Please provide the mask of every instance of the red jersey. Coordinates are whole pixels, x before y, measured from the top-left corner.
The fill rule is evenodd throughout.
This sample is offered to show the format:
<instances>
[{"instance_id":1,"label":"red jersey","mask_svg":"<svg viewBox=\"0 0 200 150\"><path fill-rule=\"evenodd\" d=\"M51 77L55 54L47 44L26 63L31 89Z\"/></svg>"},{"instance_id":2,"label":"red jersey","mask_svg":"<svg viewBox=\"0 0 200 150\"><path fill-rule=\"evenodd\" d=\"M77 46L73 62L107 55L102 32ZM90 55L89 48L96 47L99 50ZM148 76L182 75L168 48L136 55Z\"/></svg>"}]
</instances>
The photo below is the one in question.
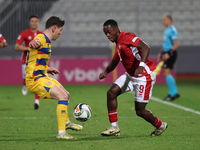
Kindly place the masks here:
<instances>
[{"instance_id":1,"label":"red jersey","mask_svg":"<svg viewBox=\"0 0 200 150\"><path fill-rule=\"evenodd\" d=\"M4 39L3 35L0 33L0 41L1 43Z\"/></svg>"},{"instance_id":2,"label":"red jersey","mask_svg":"<svg viewBox=\"0 0 200 150\"><path fill-rule=\"evenodd\" d=\"M133 33L125 32L122 31L120 34L116 44L116 49L115 53L113 57L116 60L120 60L122 63L126 71L129 75L134 76L135 71L139 66L139 64L141 60L141 54L142 50L141 49L137 49L137 47L139 43L139 41L143 41ZM151 60L147 59L146 65L142 74L142 76L145 76L149 74L156 69L155 65Z\"/></svg>"},{"instance_id":3,"label":"red jersey","mask_svg":"<svg viewBox=\"0 0 200 150\"><path fill-rule=\"evenodd\" d=\"M20 45L24 42L26 47L29 47L30 40L31 42L37 34L43 33L43 31L37 30L37 32L35 33L30 30L31 29L27 29L23 31L22 31L18 37L16 43L18 43ZM26 61L27 51L24 51L22 56L21 63L24 64L25 64Z\"/></svg>"}]
</instances>

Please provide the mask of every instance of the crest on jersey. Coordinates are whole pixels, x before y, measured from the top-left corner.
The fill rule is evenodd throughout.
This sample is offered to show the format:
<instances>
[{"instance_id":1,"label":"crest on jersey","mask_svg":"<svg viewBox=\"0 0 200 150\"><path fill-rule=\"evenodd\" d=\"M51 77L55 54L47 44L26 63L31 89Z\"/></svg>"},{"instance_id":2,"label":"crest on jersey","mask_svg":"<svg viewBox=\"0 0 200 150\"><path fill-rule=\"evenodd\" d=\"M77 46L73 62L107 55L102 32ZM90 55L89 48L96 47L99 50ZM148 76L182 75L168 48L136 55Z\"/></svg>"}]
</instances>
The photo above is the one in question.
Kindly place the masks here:
<instances>
[{"instance_id":1,"label":"crest on jersey","mask_svg":"<svg viewBox=\"0 0 200 150\"><path fill-rule=\"evenodd\" d=\"M52 81L49 80L49 82L48 80L46 84L49 86L52 84Z\"/></svg>"},{"instance_id":2,"label":"crest on jersey","mask_svg":"<svg viewBox=\"0 0 200 150\"><path fill-rule=\"evenodd\" d=\"M38 41L41 39L37 38L34 40Z\"/></svg>"},{"instance_id":3,"label":"crest on jersey","mask_svg":"<svg viewBox=\"0 0 200 150\"><path fill-rule=\"evenodd\" d=\"M31 40L33 38L30 36L28 36L28 39Z\"/></svg>"}]
</instances>

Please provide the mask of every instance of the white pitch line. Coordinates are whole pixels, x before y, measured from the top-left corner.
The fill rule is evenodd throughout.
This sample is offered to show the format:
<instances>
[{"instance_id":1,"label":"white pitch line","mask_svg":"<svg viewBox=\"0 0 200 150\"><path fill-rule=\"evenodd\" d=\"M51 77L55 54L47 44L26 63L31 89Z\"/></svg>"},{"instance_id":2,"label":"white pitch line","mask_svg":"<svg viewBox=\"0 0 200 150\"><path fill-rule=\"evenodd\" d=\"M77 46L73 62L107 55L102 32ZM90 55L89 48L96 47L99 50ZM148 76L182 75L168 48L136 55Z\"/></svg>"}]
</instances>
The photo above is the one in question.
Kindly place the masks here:
<instances>
[{"instance_id":1,"label":"white pitch line","mask_svg":"<svg viewBox=\"0 0 200 150\"><path fill-rule=\"evenodd\" d=\"M0 117L0 119L32 119L30 120L39 119L47 119L47 117ZM48 117L48 119L49 119L49 118Z\"/></svg>"},{"instance_id":2,"label":"white pitch line","mask_svg":"<svg viewBox=\"0 0 200 150\"><path fill-rule=\"evenodd\" d=\"M183 106L176 104L170 102L164 101L163 100L152 96L151 99L151 100L162 103L168 105L181 109L186 111L194 113L200 115L200 111L197 111ZM134 94L134 92L129 92L130 94Z\"/></svg>"},{"instance_id":3,"label":"white pitch line","mask_svg":"<svg viewBox=\"0 0 200 150\"><path fill-rule=\"evenodd\" d=\"M164 101L158 98L152 96L151 99L151 100L155 100L154 101L162 103L168 105L181 109L187 111L200 115L200 112L186 107L176 104L170 102Z\"/></svg>"}]
</instances>

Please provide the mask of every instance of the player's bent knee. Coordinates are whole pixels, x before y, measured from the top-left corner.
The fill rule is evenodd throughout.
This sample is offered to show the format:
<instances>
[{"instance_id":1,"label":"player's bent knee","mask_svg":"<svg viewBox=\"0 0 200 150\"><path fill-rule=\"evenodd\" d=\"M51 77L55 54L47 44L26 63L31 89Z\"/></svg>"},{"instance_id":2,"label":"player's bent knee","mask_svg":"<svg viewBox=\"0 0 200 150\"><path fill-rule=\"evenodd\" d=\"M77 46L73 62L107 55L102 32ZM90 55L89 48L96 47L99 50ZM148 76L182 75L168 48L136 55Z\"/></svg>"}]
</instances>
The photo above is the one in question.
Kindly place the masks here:
<instances>
[{"instance_id":1,"label":"player's bent knee","mask_svg":"<svg viewBox=\"0 0 200 150\"><path fill-rule=\"evenodd\" d=\"M112 99L116 97L116 93L112 90L111 89L107 91L107 97L110 99Z\"/></svg>"},{"instance_id":2,"label":"player's bent knee","mask_svg":"<svg viewBox=\"0 0 200 150\"><path fill-rule=\"evenodd\" d=\"M145 116L144 115L143 111L137 110L136 112L137 116L141 117Z\"/></svg>"},{"instance_id":3,"label":"player's bent knee","mask_svg":"<svg viewBox=\"0 0 200 150\"><path fill-rule=\"evenodd\" d=\"M51 95L50 95L52 99L60 100L63 99L67 99L68 101L69 97L69 94L64 91L64 90L57 86L54 86L51 91Z\"/></svg>"}]
</instances>

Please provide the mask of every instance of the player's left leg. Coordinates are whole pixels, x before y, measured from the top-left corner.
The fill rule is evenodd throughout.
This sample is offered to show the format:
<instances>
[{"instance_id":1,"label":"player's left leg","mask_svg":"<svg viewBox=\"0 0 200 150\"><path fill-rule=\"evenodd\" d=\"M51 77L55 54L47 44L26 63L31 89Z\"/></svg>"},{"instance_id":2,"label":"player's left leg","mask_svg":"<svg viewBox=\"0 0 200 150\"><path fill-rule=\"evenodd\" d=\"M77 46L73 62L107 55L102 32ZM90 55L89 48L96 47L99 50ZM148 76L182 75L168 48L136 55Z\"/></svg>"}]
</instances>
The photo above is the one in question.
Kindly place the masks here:
<instances>
[{"instance_id":1,"label":"player's left leg","mask_svg":"<svg viewBox=\"0 0 200 150\"><path fill-rule=\"evenodd\" d=\"M51 99L55 99L58 100L57 111L56 110L58 125L58 132L56 138L61 139L73 139L75 138L68 134L67 133L65 129L66 127L66 119L68 114L69 94L66 94L58 85L54 85L51 89L50 93L50 97Z\"/></svg>"},{"instance_id":2,"label":"player's left leg","mask_svg":"<svg viewBox=\"0 0 200 150\"><path fill-rule=\"evenodd\" d=\"M135 106L136 114L140 117L141 117L151 124L157 128L149 135L154 136L158 136L164 132L167 128L168 127L167 123L163 122L157 117L153 115L151 111L145 108L147 104L148 103L144 103L135 101Z\"/></svg>"},{"instance_id":3,"label":"player's left leg","mask_svg":"<svg viewBox=\"0 0 200 150\"><path fill-rule=\"evenodd\" d=\"M39 105L39 101L40 97L35 93L35 100L34 105L34 109L38 109L40 104Z\"/></svg>"},{"instance_id":4,"label":"player's left leg","mask_svg":"<svg viewBox=\"0 0 200 150\"><path fill-rule=\"evenodd\" d=\"M150 99L152 94L153 85L155 82L155 74L152 72L151 74L141 78L136 78L134 83L135 91L135 106L136 114L144 119L148 122L152 124L152 125L156 127L156 128L151 134L151 136L157 136L161 134L167 127L167 123L162 123L162 121L157 118L159 117L154 116L150 110L146 109L146 106Z\"/></svg>"},{"instance_id":5,"label":"player's left leg","mask_svg":"<svg viewBox=\"0 0 200 150\"><path fill-rule=\"evenodd\" d=\"M76 131L80 131L84 128L80 125L72 123L69 119L68 107L67 106L67 110L66 125L66 130L69 129L71 129ZM69 101L70 93L60 84L60 86L59 86L61 90L63 90L64 93L67 93L65 94L69 96L68 99L68 104L69 106ZM53 79L53 82L59 83L58 81L51 78L52 81Z\"/></svg>"}]
</instances>

